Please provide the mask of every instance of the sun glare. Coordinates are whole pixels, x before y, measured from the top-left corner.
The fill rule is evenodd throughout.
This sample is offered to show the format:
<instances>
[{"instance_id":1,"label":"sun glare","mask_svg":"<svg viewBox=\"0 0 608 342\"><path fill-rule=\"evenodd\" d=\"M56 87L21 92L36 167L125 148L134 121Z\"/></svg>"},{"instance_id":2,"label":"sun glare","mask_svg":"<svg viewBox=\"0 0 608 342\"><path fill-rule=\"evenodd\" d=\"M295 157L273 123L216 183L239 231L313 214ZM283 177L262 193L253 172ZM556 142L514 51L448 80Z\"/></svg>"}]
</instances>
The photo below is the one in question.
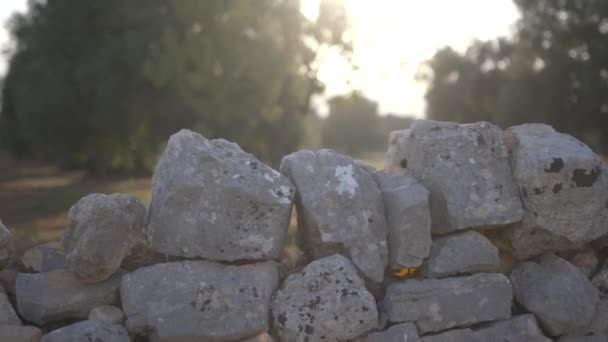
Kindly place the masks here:
<instances>
[{"instance_id":1,"label":"sun glare","mask_svg":"<svg viewBox=\"0 0 608 342\"><path fill-rule=\"evenodd\" d=\"M419 116L423 116L425 85L416 82L414 78L420 64L431 57L438 48L448 45L462 52L474 38L483 40L509 35L511 26L517 19L519 15L511 0L463 0L459 1L443 0L380 0L376 1L360 0L341 0L345 5L353 27L355 53L354 60L360 70L352 73L347 65L337 52L330 53L321 66L320 77L327 87L326 96L344 93L354 89L360 89L368 96L380 103L380 110L384 113L390 112ZM316 17L319 0L303 0L301 9L303 14L312 20Z\"/></svg>"}]
</instances>

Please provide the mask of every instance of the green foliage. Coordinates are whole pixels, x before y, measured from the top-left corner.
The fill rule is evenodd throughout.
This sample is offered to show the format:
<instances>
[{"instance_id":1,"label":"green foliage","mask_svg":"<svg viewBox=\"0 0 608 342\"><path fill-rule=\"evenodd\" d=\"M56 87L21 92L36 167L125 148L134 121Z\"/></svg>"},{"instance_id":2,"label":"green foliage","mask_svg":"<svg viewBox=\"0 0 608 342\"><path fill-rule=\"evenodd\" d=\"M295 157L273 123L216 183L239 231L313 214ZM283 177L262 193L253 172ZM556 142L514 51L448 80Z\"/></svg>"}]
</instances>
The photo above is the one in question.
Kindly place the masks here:
<instances>
[{"instance_id":1,"label":"green foliage","mask_svg":"<svg viewBox=\"0 0 608 342\"><path fill-rule=\"evenodd\" d=\"M368 99L358 92L354 92L348 95L332 97L328 102L330 110L329 115L323 124L322 137L322 145L349 155L361 156L367 152L382 151L386 149L386 142L390 131L409 127L412 119L392 115L378 116L378 104Z\"/></svg>"},{"instance_id":2,"label":"green foliage","mask_svg":"<svg viewBox=\"0 0 608 342\"><path fill-rule=\"evenodd\" d=\"M310 97L324 89L316 77L318 52L323 46L338 45L347 53L351 47L342 38L347 26L344 13L336 3L322 1L318 21L310 22L300 14L298 1L290 0L188 0L172 1L166 0L126 1L34 0L27 15L13 17L11 28L16 45L3 89L3 103L0 127L4 143L17 154L53 160L65 166L82 167L97 171L150 169L167 136L185 126L199 131L209 138L221 137L238 142L242 147L268 162L276 162L283 155L296 148L303 138L302 123L310 108Z\"/></svg>"},{"instance_id":3,"label":"green foliage","mask_svg":"<svg viewBox=\"0 0 608 342\"><path fill-rule=\"evenodd\" d=\"M557 129L574 135L601 151L608 152L608 99L605 95L608 91L608 17L608 2L601 0L580 0L564 1L542 0L537 1L515 0L522 13L522 18L517 24L514 40L500 39L488 42L476 42L462 55L446 47L438 52L427 64L427 69L419 76L430 83L426 96L428 118L466 122L488 120L505 127L526 122L543 122L551 124Z\"/></svg>"}]
</instances>

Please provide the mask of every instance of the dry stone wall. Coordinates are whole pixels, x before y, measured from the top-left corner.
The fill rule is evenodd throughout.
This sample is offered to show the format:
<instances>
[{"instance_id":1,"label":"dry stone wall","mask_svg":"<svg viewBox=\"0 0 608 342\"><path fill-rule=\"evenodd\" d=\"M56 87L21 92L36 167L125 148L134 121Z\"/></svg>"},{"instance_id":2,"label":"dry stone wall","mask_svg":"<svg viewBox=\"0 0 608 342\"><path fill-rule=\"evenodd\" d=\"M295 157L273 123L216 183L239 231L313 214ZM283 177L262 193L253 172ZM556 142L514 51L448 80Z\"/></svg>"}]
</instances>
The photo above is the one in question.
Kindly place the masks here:
<instances>
[{"instance_id":1,"label":"dry stone wall","mask_svg":"<svg viewBox=\"0 0 608 342\"><path fill-rule=\"evenodd\" d=\"M384 171L330 150L300 151L285 157L278 172L226 140L209 140L187 129L172 135L154 173L150 207L129 195L87 195L72 206L63 241L40 245L18 257L11 247L12 232L0 223L0 341L165 341L300 341L304 342L355 341L361 342L608 341L608 166L584 144L543 124L527 124L503 130L486 122L463 125L421 119L406 130L391 132ZM293 210L297 216L297 244L302 253L297 259L285 247Z\"/></svg>"}]
</instances>

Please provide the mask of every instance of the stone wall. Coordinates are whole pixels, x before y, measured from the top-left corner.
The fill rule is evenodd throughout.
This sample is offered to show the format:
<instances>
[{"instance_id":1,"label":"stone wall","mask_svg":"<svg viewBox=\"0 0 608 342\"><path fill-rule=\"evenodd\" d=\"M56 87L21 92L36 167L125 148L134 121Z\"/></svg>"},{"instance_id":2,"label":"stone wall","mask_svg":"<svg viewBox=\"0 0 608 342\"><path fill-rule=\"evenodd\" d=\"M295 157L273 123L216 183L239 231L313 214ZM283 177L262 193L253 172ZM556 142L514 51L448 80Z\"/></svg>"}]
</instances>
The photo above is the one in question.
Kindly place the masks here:
<instances>
[{"instance_id":1,"label":"stone wall","mask_svg":"<svg viewBox=\"0 0 608 342\"><path fill-rule=\"evenodd\" d=\"M88 194L71 207L63 241L38 246L19 257L10 252L11 231L0 225L0 257L4 268L0 274L4 290L0 295L0 341L77 341L425 341L608 341L608 266L604 263L608 234L608 167L584 144L543 124L528 124L503 130L484 122L466 125L420 120L409 129L391 133L384 171L330 150L300 151L285 157L277 172L229 141L208 139L185 129L173 135L155 170L150 207L129 195ZM297 219L298 258L286 244L294 205Z\"/></svg>"}]
</instances>

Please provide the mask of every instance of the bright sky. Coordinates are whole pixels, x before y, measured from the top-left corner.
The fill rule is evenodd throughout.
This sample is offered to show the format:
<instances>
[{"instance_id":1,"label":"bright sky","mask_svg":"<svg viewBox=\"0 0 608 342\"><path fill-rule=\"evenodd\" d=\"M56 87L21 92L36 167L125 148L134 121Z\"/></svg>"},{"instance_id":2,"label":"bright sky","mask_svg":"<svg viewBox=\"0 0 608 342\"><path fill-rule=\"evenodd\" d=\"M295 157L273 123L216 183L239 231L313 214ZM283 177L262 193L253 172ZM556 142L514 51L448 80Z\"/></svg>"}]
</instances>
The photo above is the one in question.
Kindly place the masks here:
<instances>
[{"instance_id":1,"label":"bright sky","mask_svg":"<svg viewBox=\"0 0 608 342\"><path fill-rule=\"evenodd\" d=\"M336 53L330 54L321 66L320 78L326 85L326 94L324 98L334 95L348 92L353 89L360 89L370 98L379 102L381 113L411 114L420 117L424 112L424 99L425 85L415 81L414 77L420 63L430 58L438 48L449 45L458 50L463 51L473 39L485 40L509 34L512 25L520 15L511 0L338 0L345 3L353 28L355 59L361 70L353 74L344 60ZM27 0L0 0L0 21L4 24L14 11L25 11ZM302 13L311 18L315 18L319 0L302 0ZM9 42L9 37L3 25L0 31L0 46L4 48ZM7 62L0 56L0 74L4 74ZM326 110L322 98L315 101L321 112Z\"/></svg>"}]
</instances>

